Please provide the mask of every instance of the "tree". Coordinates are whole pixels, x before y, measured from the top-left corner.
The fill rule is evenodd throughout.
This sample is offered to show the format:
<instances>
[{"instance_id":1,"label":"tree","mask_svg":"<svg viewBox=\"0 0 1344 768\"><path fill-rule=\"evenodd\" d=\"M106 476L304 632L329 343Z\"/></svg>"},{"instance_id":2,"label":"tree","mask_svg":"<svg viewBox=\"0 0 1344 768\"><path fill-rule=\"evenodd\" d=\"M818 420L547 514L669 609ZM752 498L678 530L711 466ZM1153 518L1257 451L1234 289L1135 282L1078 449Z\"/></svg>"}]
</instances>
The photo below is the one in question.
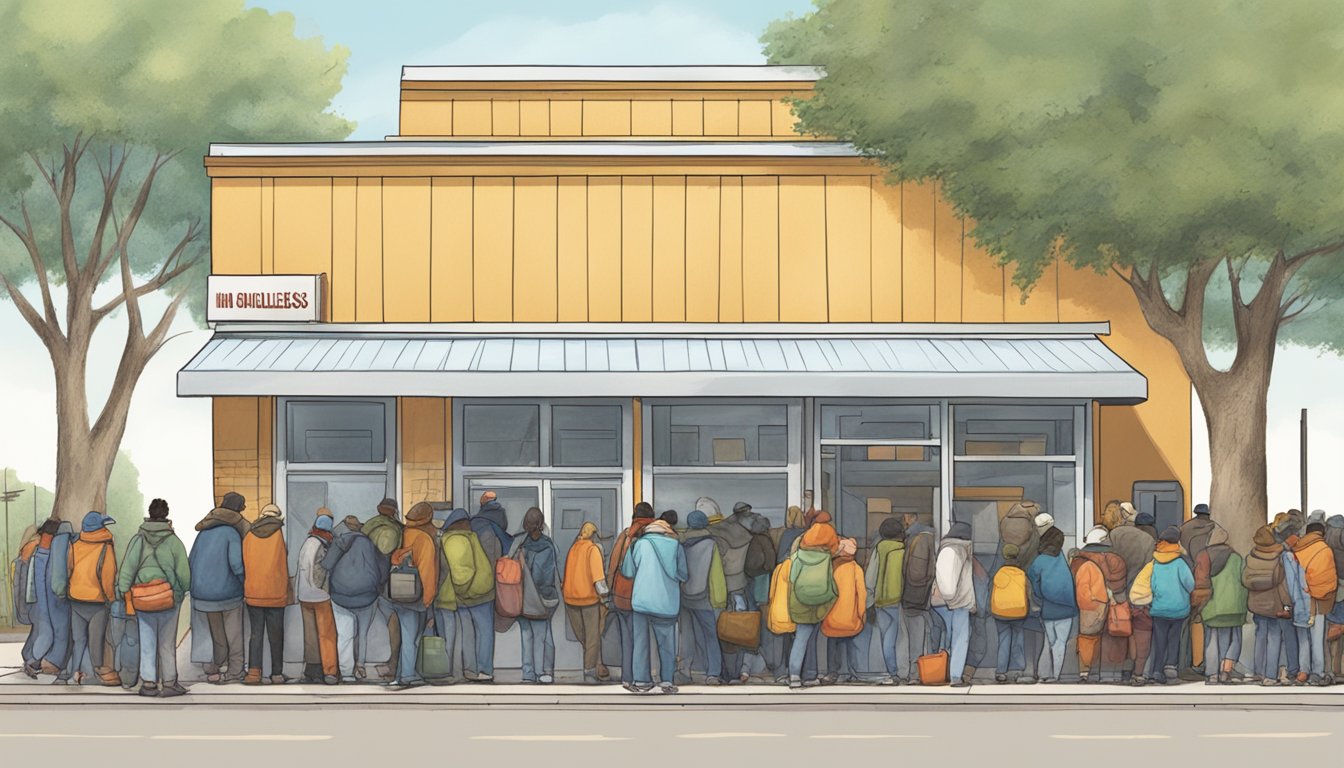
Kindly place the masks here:
<instances>
[{"instance_id":1,"label":"tree","mask_svg":"<svg viewBox=\"0 0 1344 768\"><path fill-rule=\"evenodd\" d=\"M1344 189L1337 172L1344 155L1344 18L1331 0L1276 3L1269 0L1136 0L1089 3L1049 0L1030 4L937 0L904 0L898 3L824 0L813 13L772 23L764 37L771 62L819 64L827 70L812 99L795 104L803 129L851 141L903 180L937 179L948 201L972 222L971 236L1013 270L1015 282L1026 290L1054 260L1117 275L1117 288L1132 291L1150 327L1173 344L1199 396L1208 423L1213 484L1210 503L1241 546L1266 519L1266 399L1277 344L1283 340L1338 349L1344 346L1330 303L1344 293ZM1222 369L1211 362L1208 350L1221 344L1236 349L1232 364Z\"/></svg>"},{"instance_id":2,"label":"tree","mask_svg":"<svg viewBox=\"0 0 1344 768\"><path fill-rule=\"evenodd\" d=\"M316 38L296 39L292 15L244 7L241 0L132 0L116 3L55 4L38 0L0 0L0 29L7 31L0 56L0 102L5 105L0 151L0 232L13 237L0 238L0 287L50 354L57 402L58 451L55 508L67 519L106 506L108 481L124 430L132 395L146 364L165 343L183 302L199 321L208 260L203 221L208 211L209 187L200 159L209 141L325 140L345 138L354 125L327 110L344 74L349 51ZM86 386L88 352L99 328L109 317L125 315L126 333L110 392L95 413L90 412Z\"/></svg>"}]
</instances>

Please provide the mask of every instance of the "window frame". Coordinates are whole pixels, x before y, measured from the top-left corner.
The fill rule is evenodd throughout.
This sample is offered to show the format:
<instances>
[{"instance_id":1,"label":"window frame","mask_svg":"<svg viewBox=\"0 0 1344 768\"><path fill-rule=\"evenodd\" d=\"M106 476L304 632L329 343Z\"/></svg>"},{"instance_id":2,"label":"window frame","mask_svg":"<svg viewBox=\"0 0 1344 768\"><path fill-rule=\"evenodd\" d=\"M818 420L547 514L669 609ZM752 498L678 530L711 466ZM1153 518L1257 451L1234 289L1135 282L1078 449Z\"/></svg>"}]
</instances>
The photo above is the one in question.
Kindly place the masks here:
<instances>
[{"instance_id":1,"label":"window frame","mask_svg":"<svg viewBox=\"0 0 1344 768\"><path fill-rule=\"evenodd\" d=\"M396 397L341 397L277 396L273 398L272 427L272 447L273 469L272 493L274 502L283 510L287 510L289 478L320 475L384 475L387 497L398 498L402 482L401 453L401 437L398 427L400 416ZM288 407L291 403L320 402L326 404L378 403L384 406L384 460L380 462L338 463L290 462L288 452Z\"/></svg>"}]
</instances>

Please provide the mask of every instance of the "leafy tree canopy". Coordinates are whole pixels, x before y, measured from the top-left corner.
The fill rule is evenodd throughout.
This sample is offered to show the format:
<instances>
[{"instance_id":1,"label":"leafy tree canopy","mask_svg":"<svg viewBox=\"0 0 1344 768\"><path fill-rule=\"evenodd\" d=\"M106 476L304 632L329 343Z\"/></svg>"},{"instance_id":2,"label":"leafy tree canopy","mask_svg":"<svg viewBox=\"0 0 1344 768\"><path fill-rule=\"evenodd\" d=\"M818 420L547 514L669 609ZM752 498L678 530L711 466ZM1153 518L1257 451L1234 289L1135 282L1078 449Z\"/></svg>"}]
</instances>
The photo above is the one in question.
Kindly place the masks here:
<instances>
[{"instance_id":1,"label":"leafy tree canopy","mask_svg":"<svg viewBox=\"0 0 1344 768\"><path fill-rule=\"evenodd\" d=\"M1344 21L1336 0L1099 0L1041 0L1026 4L980 0L822 1L811 15L774 22L764 36L771 62L823 64L827 71L813 98L795 106L806 129L850 140L907 180L940 179L945 198L972 220L975 238L1014 269L1016 283L1028 288L1056 256L1099 270L1130 267L1163 278L1169 294L1180 293L1193 264L1219 264L1209 289L1208 342L1233 341L1231 302L1214 300L1238 283L1247 303L1275 255L1311 254L1291 274L1283 314L1290 316L1314 301L1306 316L1283 326L1280 338L1344 349L1329 300L1344 295L1344 191L1339 175L1344 149Z\"/></svg>"}]
</instances>

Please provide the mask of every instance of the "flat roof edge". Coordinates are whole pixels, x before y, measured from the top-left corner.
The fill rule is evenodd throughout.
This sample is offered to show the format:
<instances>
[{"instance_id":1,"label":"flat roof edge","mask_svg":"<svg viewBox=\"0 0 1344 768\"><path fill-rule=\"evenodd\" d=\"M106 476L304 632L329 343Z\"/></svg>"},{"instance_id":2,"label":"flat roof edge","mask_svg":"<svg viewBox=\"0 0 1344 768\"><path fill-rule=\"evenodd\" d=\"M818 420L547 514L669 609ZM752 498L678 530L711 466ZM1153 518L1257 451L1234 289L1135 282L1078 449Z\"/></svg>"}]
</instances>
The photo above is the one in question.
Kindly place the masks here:
<instances>
[{"instance_id":1,"label":"flat roof edge","mask_svg":"<svg viewBox=\"0 0 1344 768\"><path fill-rule=\"evenodd\" d=\"M721 157L862 157L861 153L847 142L825 141L646 141L639 140L547 141L428 141L401 141L258 143L210 143L207 157L214 158L351 157Z\"/></svg>"},{"instance_id":2,"label":"flat roof edge","mask_svg":"<svg viewBox=\"0 0 1344 768\"><path fill-rule=\"evenodd\" d=\"M822 67L803 65L648 65L642 66L600 65L519 65L403 65L401 72L401 81L444 82L740 82L747 83L816 81L825 76Z\"/></svg>"},{"instance_id":3,"label":"flat roof edge","mask_svg":"<svg viewBox=\"0 0 1344 768\"><path fill-rule=\"evenodd\" d=\"M663 323L264 323L218 323L213 328L220 335L352 335L385 336L428 335L435 336L509 337L674 338L706 338L911 337L989 337L1104 336L1110 334L1110 322L1101 321L1069 323Z\"/></svg>"}]
</instances>

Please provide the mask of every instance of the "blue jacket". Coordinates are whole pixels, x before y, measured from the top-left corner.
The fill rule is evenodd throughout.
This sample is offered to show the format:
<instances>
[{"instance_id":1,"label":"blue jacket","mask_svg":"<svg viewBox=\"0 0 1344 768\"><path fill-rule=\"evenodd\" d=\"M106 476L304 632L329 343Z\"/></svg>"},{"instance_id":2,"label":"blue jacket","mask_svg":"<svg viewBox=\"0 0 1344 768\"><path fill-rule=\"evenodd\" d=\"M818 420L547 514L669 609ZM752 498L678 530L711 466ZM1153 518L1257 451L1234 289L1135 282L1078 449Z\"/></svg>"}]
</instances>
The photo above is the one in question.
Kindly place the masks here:
<instances>
[{"instance_id":1,"label":"blue jacket","mask_svg":"<svg viewBox=\"0 0 1344 768\"><path fill-rule=\"evenodd\" d=\"M1288 548L1281 556L1285 577L1285 585L1292 599L1292 622L1295 627L1305 628L1309 624L1311 613L1311 598L1306 588L1305 575L1303 568L1292 551Z\"/></svg>"},{"instance_id":2,"label":"blue jacket","mask_svg":"<svg viewBox=\"0 0 1344 768\"><path fill-rule=\"evenodd\" d=\"M213 512L196 527L198 531L188 559L191 575L190 591L195 609L206 611L230 609L234 601L241 601L244 594L244 568L242 556L242 535L235 525L222 519Z\"/></svg>"},{"instance_id":3,"label":"blue jacket","mask_svg":"<svg viewBox=\"0 0 1344 768\"><path fill-rule=\"evenodd\" d=\"M359 531L349 531L337 536L321 562L321 566L329 575L329 594L335 604L347 609L360 609L372 604L378 599L388 579L390 567L389 559L381 554L368 536ZM438 585L425 585L432 589Z\"/></svg>"},{"instance_id":4,"label":"blue jacket","mask_svg":"<svg viewBox=\"0 0 1344 768\"><path fill-rule=\"evenodd\" d=\"M688 569L684 550L680 542L674 537L656 533L645 533L638 538L621 565L622 574L633 580L632 607L634 611L662 618L675 618L680 612L680 584L688 579Z\"/></svg>"},{"instance_id":5,"label":"blue jacket","mask_svg":"<svg viewBox=\"0 0 1344 768\"><path fill-rule=\"evenodd\" d=\"M1194 577L1189 565L1183 557L1177 557L1166 563L1154 559L1151 581L1153 599L1150 610L1151 617L1166 619L1184 619L1190 614L1190 594L1194 587Z\"/></svg>"},{"instance_id":6,"label":"blue jacket","mask_svg":"<svg viewBox=\"0 0 1344 768\"><path fill-rule=\"evenodd\" d=\"M1027 576L1036 602L1040 607L1040 619L1045 620L1057 620L1074 617L1077 613L1075 590L1072 575L1063 553L1051 555L1040 553L1032 561L1027 570Z\"/></svg>"}]
</instances>

